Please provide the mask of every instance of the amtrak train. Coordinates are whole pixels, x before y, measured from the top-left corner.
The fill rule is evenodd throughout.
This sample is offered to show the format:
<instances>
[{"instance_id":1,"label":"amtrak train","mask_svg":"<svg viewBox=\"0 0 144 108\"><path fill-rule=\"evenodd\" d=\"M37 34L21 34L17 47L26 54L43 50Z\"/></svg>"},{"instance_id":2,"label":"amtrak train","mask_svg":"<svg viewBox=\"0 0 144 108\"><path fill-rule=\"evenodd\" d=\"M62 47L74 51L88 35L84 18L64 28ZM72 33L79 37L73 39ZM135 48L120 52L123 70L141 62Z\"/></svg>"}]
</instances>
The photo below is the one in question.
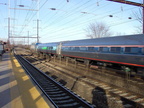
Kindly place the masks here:
<instances>
[{"instance_id":1,"label":"amtrak train","mask_svg":"<svg viewBox=\"0 0 144 108\"><path fill-rule=\"evenodd\" d=\"M142 34L138 34L140 35L130 35L122 36L108 37L92 39L77 40L71 41L60 42L46 43L42 43L36 44L33 50L34 50L39 54L44 54L54 56L69 57L77 59L87 60L91 63L100 64L104 66L111 66L120 67L121 69L125 69L127 68L132 72L144 75L144 35Z\"/></svg>"}]
</instances>

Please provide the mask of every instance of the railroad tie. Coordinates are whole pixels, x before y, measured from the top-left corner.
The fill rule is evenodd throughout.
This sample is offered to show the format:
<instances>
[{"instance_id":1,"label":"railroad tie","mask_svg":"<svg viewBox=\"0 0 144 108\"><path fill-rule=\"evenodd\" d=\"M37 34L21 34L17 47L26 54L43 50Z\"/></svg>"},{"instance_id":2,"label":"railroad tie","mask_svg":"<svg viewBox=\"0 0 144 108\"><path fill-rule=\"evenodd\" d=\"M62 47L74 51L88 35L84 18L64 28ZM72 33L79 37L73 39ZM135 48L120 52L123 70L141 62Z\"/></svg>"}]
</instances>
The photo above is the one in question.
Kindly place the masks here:
<instances>
[{"instance_id":1,"label":"railroad tie","mask_svg":"<svg viewBox=\"0 0 144 108\"><path fill-rule=\"evenodd\" d=\"M125 96L129 94L127 93L122 93L124 94L118 94L121 96Z\"/></svg>"},{"instance_id":2,"label":"railroad tie","mask_svg":"<svg viewBox=\"0 0 144 108\"><path fill-rule=\"evenodd\" d=\"M132 108L133 106L129 104L125 104L124 107L125 108Z\"/></svg>"},{"instance_id":3,"label":"railroad tie","mask_svg":"<svg viewBox=\"0 0 144 108\"><path fill-rule=\"evenodd\" d=\"M144 106L144 103L141 103L142 106Z\"/></svg>"},{"instance_id":4,"label":"railroad tie","mask_svg":"<svg viewBox=\"0 0 144 108\"><path fill-rule=\"evenodd\" d=\"M119 94L123 92L121 91L117 91L113 93Z\"/></svg>"},{"instance_id":5,"label":"railroad tie","mask_svg":"<svg viewBox=\"0 0 144 108\"><path fill-rule=\"evenodd\" d=\"M103 88L106 90L108 90L112 88L108 86Z\"/></svg>"},{"instance_id":6,"label":"railroad tie","mask_svg":"<svg viewBox=\"0 0 144 108\"><path fill-rule=\"evenodd\" d=\"M136 95L130 95L132 96L128 96L125 98L129 99L133 99L137 97Z\"/></svg>"},{"instance_id":7,"label":"railroad tie","mask_svg":"<svg viewBox=\"0 0 144 108\"><path fill-rule=\"evenodd\" d=\"M144 101L144 98L140 98L133 100L136 102L140 102Z\"/></svg>"}]
</instances>

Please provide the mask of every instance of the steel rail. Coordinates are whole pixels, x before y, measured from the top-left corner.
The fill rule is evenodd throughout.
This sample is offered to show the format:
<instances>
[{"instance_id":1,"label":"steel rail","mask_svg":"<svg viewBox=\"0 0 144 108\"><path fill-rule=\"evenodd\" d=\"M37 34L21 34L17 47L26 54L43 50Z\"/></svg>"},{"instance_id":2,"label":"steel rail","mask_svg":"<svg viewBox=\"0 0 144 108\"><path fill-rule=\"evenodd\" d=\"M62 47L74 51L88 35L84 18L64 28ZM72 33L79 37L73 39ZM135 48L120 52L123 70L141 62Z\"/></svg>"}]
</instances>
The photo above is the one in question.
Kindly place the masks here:
<instances>
[{"instance_id":1,"label":"steel rail","mask_svg":"<svg viewBox=\"0 0 144 108\"><path fill-rule=\"evenodd\" d=\"M65 87L60 84L60 83L55 81L54 79L50 77L46 74L41 71L33 65L28 61L19 55L15 55L18 60L27 73L29 74L32 79L38 86L46 96L56 108L74 108L72 107L79 108L94 108L94 106L89 103L81 98Z\"/></svg>"}]
</instances>

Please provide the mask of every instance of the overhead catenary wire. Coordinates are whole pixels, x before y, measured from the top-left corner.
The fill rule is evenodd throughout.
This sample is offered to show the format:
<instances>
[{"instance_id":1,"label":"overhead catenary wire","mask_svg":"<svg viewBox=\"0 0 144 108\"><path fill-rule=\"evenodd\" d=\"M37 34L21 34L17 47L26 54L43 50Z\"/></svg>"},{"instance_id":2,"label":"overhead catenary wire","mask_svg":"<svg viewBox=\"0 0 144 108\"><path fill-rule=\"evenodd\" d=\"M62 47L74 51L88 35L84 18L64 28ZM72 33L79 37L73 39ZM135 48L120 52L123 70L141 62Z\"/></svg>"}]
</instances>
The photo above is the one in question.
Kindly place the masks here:
<instances>
[{"instance_id":1,"label":"overhead catenary wire","mask_svg":"<svg viewBox=\"0 0 144 108\"><path fill-rule=\"evenodd\" d=\"M34 17L35 15L36 17L37 13L36 11L32 17L31 17L29 21L28 20L26 24L30 23L31 21ZM40 6L40 7L38 11L41 11L39 10L43 8L42 7L49 1L47 0ZM25 26L24 26L21 31L20 33L22 33L22 32L25 28Z\"/></svg>"},{"instance_id":2,"label":"overhead catenary wire","mask_svg":"<svg viewBox=\"0 0 144 108\"><path fill-rule=\"evenodd\" d=\"M0 34L0 38L5 38L6 40L7 36L7 25L4 24L7 24L8 19L7 18L7 17L6 18L7 15L6 13L6 16L5 15L4 17L5 12L4 14L3 12L0 8L0 26L1 30ZM1 3L1 8L5 9L6 11L7 9L7 5L9 4L5 3Z\"/></svg>"},{"instance_id":3,"label":"overhead catenary wire","mask_svg":"<svg viewBox=\"0 0 144 108\"><path fill-rule=\"evenodd\" d=\"M64 26L66 24L65 22ZM61 30L61 29L60 28L60 30Z\"/></svg>"},{"instance_id":4,"label":"overhead catenary wire","mask_svg":"<svg viewBox=\"0 0 144 108\"><path fill-rule=\"evenodd\" d=\"M73 37L77 36L77 37L83 33L85 32L83 31L77 31L79 32L74 33L76 32L73 32L69 34L67 34L65 39L63 38L65 35L64 36L54 37L50 36L52 37L47 37L43 39L48 39L49 40L50 38L50 41L47 42L55 42L59 40L59 41L63 41L61 40L65 41L72 40L77 40L75 38L69 39L66 38ZM111 25L110 27L119 25L130 22L137 20L135 19L132 20L127 22L127 21L115 24L116 25ZM85 37L86 38L87 38L86 34ZM78 38L81 39L83 38Z\"/></svg>"},{"instance_id":5,"label":"overhead catenary wire","mask_svg":"<svg viewBox=\"0 0 144 108\"><path fill-rule=\"evenodd\" d=\"M53 16L49 16L51 17L47 19L47 15L48 17L50 12L48 12L44 17L43 22L45 18L46 20L44 23L44 24L48 22L46 21L53 19L53 17L57 15L58 13L57 11ZM63 0L63 1L58 4L56 7L59 8L59 6L61 10L61 7L65 7L67 4L68 3L62 4L64 3L62 2L66 0ZM51 9L49 8L45 8L49 11L48 9Z\"/></svg>"},{"instance_id":6,"label":"overhead catenary wire","mask_svg":"<svg viewBox=\"0 0 144 108\"><path fill-rule=\"evenodd\" d=\"M104 0L100 0L90 1L92 0L80 1L82 0L66 2L65 0L61 0L56 3L51 5L52 1L44 0L40 0L40 10L39 8L40 16L40 20L41 25L39 29L40 29L41 35L40 34L41 39L43 39L48 37L57 38L59 35L63 38L61 33L66 33L70 36L74 34L80 34L79 32L83 33L84 36L83 30L88 24L89 23L97 21L102 21L109 20L113 23L107 23L111 26L116 26L121 23L122 24L122 22L126 22L124 24L135 21L131 16L127 15L124 14L128 11L129 11L127 7L122 11L119 4L119 10L114 9L116 10L109 9L113 3L109 3ZM17 30L19 32L14 34L21 36L25 34L29 29L34 36L36 32L33 28L36 26L36 22L33 21L36 20L37 11L32 11L28 10L24 11L19 10L15 10L14 9L13 14L14 19L19 19L17 20L12 22L15 27L18 25L24 25L13 29L13 31ZM23 5L28 6L25 4L23 4L27 1L17 0L16 1L12 1L14 5L10 5L15 7L19 5ZM30 4L28 8L31 9L37 9L36 1L32 1L30 0L29 3ZM48 10L48 8L53 8L60 9L56 11ZM126 19L127 17L132 18L130 21ZM80 12L87 12L87 14L84 14ZM103 8L106 10L102 12ZM113 16L111 19L109 15ZM82 29L77 29L78 27ZM20 17L23 16L23 19ZM118 20L120 21L116 21L116 19ZM59 11L62 10L64 11Z\"/></svg>"},{"instance_id":7,"label":"overhead catenary wire","mask_svg":"<svg viewBox=\"0 0 144 108\"><path fill-rule=\"evenodd\" d=\"M69 23L69 22L73 21L72 20L70 21L67 23L62 24L64 25ZM80 13L82 12L78 10L76 12ZM79 18L77 18L73 19L73 20L77 20ZM67 16L70 17L72 15ZM53 25L57 22L51 24L53 24ZM81 18L80 15L79 17ZM66 18L62 19L63 20ZM78 8L80 8L79 6ZM83 8L82 10L84 10ZM45 27L44 29L46 29ZM91 5L92 5L92 4L91 3ZM86 8L87 8L87 7L86 6Z\"/></svg>"},{"instance_id":8,"label":"overhead catenary wire","mask_svg":"<svg viewBox=\"0 0 144 108\"><path fill-rule=\"evenodd\" d=\"M86 21L82 22L81 22L77 24L72 25L71 29L72 28L75 28L77 26L82 25L88 22L93 20L102 19L106 17L110 17L109 16L104 14L105 16L94 18L92 18ZM56 31L58 32L63 30L66 28L64 27L60 28L59 30L54 30L50 32L55 33L56 33ZM63 24L65 25L69 24L72 20L69 21ZM116 11L118 12L112 13L113 15L119 13L121 11ZM72 19L75 21L77 18ZM130 11L132 8L129 8ZM65 29L69 29L70 28L68 28ZM82 18L81 16L80 18ZM50 34L49 33L49 35L50 35Z\"/></svg>"},{"instance_id":9,"label":"overhead catenary wire","mask_svg":"<svg viewBox=\"0 0 144 108\"><path fill-rule=\"evenodd\" d=\"M20 35L26 27L27 24L30 23L33 17L36 16L36 12L35 12L28 10L26 17L23 24L24 25L21 29L20 33L18 34ZM36 9L36 5L34 6L33 4L33 8L30 9L35 9L36 11L35 7ZM29 17L28 16L30 12L32 12Z\"/></svg>"},{"instance_id":10,"label":"overhead catenary wire","mask_svg":"<svg viewBox=\"0 0 144 108\"><path fill-rule=\"evenodd\" d=\"M70 32L66 34L67 37L72 36L74 36L74 33L77 37L77 34L84 33L84 31L82 30L80 31L79 29L77 32L73 32L76 30L72 31L68 31ZM133 20L121 22L115 24L111 24L109 27L117 26L122 24L132 22L137 20L135 19L133 19ZM49 36L51 37L46 37L43 39L50 39L48 38L53 39L61 38L65 36L65 33L64 36L60 36L60 34L55 34L58 36L53 37L53 35Z\"/></svg>"},{"instance_id":11,"label":"overhead catenary wire","mask_svg":"<svg viewBox=\"0 0 144 108\"><path fill-rule=\"evenodd\" d=\"M3 20L0 20L0 26L4 31L6 35L6 29L2 22L1 21ZM0 17L4 19L4 17L0 9ZM2 36L3 34L0 35ZM1 33L3 32L0 32Z\"/></svg>"},{"instance_id":12,"label":"overhead catenary wire","mask_svg":"<svg viewBox=\"0 0 144 108\"><path fill-rule=\"evenodd\" d=\"M78 6L73 9L69 11L71 12L68 12L64 13L59 17L58 17L50 23L48 24L49 26L53 24L57 24L55 23L60 22L67 18L73 16L71 15L76 15L74 14L79 13L80 9L83 10L84 8L81 9L81 7L90 2L90 0L87 1L79 6L80 5L76 5ZM78 4L81 3L81 2L82 1L78 2ZM95 5L93 4L93 3L89 5L92 6L90 5ZM84 7L86 8L89 7L89 6ZM46 27L48 26L44 27L44 30ZM61 19L62 16L62 20ZM78 9L79 9L79 10L78 11ZM59 12L59 11L58 10L58 12ZM59 19L60 19L60 20L59 21Z\"/></svg>"}]
</instances>

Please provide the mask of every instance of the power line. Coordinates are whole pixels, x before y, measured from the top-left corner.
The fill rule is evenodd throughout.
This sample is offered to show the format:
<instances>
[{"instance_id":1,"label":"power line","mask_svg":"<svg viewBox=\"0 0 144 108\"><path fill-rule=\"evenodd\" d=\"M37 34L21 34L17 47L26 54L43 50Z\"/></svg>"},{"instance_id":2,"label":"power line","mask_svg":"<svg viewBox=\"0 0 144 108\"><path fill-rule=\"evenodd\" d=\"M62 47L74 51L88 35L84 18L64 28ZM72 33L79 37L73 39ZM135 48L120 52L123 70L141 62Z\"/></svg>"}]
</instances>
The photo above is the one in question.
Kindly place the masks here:
<instances>
[{"instance_id":1,"label":"power line","mask_svg":"<svg viewBox=\"0 0 144 108\"><path fill-rule=\"evenodd\" d=\"M74 24L75 25L71 25L70 29L73 28L75 28L77 25L77 27L86 23L94 20L101 19L108 17L110 16L106 15L105 14L107 13L103 13L104 15L105 16L101 16L94 18L96 17L93 18L92 16L89 20L82 22L77 23L79 24L75 23L74 22L75 20L76 22L77 18L80 17L79 19L83 17L81 16L76 16L78 17L73 19L67 22L63 23L63 25L66 25L72 23L73 21ZM60 28L59 30L52 30L54 31L49 30L47 31L51 31L53 33L57 33L55 32L63 31L65 28L68 29L70 28L62 27L64 28ZM114 13L112 13L112 15L117 14L120 12L118 11ZM133 8L128 9L130 10ZM49 35L50 35L50 34L49 33Z\"/></svg>"},{"instance_id":2,"label":"power line","mask_svg":"<svg viewBox=\"0 0 144 108\"><path fill-rule=\"evenodd\" d=\"M124 0L107 0L110 1L121 3L135 6L142 7L143 9L143 19L142 17L143 23L143 35L144 33L144 0L143 1L143 5L142 3L138 3Z\"/></svg>"}]
</instances>

